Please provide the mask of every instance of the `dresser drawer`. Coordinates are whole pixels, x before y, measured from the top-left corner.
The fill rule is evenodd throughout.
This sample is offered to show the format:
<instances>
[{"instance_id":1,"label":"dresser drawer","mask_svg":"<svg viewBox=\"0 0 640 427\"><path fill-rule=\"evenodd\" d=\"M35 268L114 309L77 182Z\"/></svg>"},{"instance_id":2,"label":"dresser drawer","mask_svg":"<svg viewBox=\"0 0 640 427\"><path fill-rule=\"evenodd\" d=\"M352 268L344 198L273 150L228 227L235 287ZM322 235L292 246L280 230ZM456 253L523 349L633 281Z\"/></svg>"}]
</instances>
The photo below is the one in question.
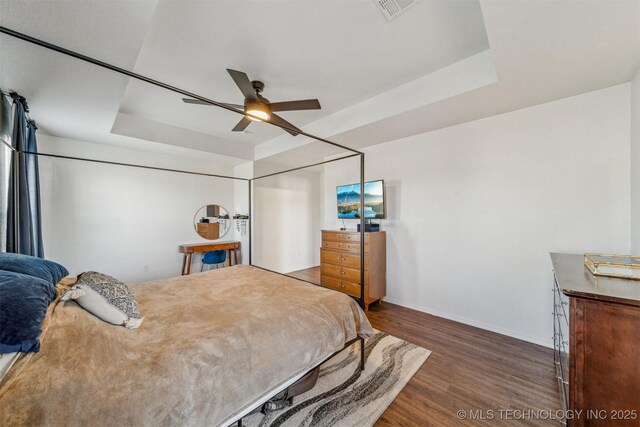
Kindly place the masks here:
<instances>
[{"instance_id":1,"label":"dresser drawer","mask_svg":"<svg viewBox=\"0 0 640 427\"><path fill-rule=\"evenodd\" d=\"M347 281L356 283L360 283L360 270L358 269L343 267L335 265L329 264L321 264L321 274L333 277ZM365 285L367 280L367 273L365 270Z\"/></svg>"},{"instance_id":2,"label":"dresser drawer","mask_svg":"<svg viewBox=\"0 0 640 427\"><path fill-rule=\"evenodd\" d=\"M323 241L326 240L331 241L353 243L358 243L361 241L361 237L360 233L356 232L350 233L343 232L339 232L323 231L322 236ZM369 243L369 235L365 233L365 243Z\"/></svg>"},{"instance_id":3,"label":"dresser drawer","mask_svg":"<svg viewBox=\"0 0 640 427\"><path fill-rule=\"evenodd\" d=\"M355 283L322 274L321 278L321 282L322 286L342 292L356 297L360 297L360 287L358 283Z\"/></svg>"},{"instance_id":4,"label":"dresser drawer","mask_svg":"<svg viewBox=\"0 0 640 427\"><path fill-rule=\"evenodd\" d=\"M341 251L349 252L359 254L360 252L360 243L350 243L324 240L322 244L322 248L327 249ZM369 252L369 245L365 242L365 253Z\"/></svg>"},{"instance_id":5,"label":"dresser drawer","mask_svg":"<svg viewBox=\"0 0 640 427\"><path fill-rule=\"evenodd\" d=\"M360 269L361 264L360 259L361 261L360 254L349 253L339 252L332 250L321 249L321 263L331 264L353 268ZM365 270L368 270L369 258L365 255Z\"/></svg>"}]
</instances>

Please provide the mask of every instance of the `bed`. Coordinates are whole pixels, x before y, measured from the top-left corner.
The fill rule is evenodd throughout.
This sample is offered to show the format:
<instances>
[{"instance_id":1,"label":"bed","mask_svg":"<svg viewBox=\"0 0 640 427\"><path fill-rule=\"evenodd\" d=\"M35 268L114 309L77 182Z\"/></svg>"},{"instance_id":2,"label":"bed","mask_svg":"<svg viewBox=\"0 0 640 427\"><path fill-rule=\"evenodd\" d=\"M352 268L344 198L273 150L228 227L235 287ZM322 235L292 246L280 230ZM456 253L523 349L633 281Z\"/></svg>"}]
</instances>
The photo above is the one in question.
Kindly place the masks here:
<instances>
[{"instance_id":1,"label":"bed","mask_svg":"<svg viewBox=\"0 0 640 427\"><path fill-rule=\"evenodd\" d=\"M0 384L0 425L226 425L237 420L274 392L284 387L359 337L371 336L374 331L355 300L345 295L255 267L239 265L230 268L131 285L145 319L140 329L130 330L105 323L84 310L74 302L56 300L50 307L45 320L40 353L27 353L16 363Z\"/></svg>"}]
</instances>

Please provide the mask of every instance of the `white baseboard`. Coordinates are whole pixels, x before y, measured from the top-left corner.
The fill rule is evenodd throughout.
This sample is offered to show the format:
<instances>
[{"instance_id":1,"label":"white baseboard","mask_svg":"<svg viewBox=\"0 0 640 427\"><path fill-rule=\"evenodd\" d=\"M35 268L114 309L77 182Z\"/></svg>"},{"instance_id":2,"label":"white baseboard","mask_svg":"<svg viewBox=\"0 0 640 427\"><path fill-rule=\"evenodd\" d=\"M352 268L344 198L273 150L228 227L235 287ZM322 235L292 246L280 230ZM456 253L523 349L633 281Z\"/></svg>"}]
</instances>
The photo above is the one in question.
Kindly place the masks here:
<instances>
[{"instance_id":1,"label":"white baseboard","mask_svg":"<svg viewBox=\"0 0 640 427\"><path fill-rule=\"evenodd\" d=\"M504 335L543 346L549 348L553 348L553 343L523 335L513 331L503 329L492 325L440 311L428 308L421 307L414 304L407 303L390 298L384 298L383 301L429 314L475 327Z\"/></svg>"}]
</instances>

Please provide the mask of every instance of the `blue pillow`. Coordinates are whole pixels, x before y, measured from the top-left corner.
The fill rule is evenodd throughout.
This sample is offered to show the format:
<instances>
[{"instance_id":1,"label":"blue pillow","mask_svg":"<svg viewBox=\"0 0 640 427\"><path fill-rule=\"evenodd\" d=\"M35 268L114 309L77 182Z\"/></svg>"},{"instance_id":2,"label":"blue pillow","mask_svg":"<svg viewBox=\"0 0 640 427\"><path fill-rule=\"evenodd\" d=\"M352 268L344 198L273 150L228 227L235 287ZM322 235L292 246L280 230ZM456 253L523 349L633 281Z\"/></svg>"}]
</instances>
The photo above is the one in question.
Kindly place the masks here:
<instances>
[{"instance_id":1,"label":"blue pillow","mask_svg":"<svg viewBox=\"0 0 640 427\"><path fill-rule=\"evenodd\" d=\"M0 271L0 354L18 352L39 352L42 326L49 304L53 301L56 295L55 287L46 281L32 276L6 271Z\"/></svg>"},{"instance_id":2,"label":"blue pillow","mask_svg":"<svg viewBox=\"0 0 640 427\"><path fill-rule=\"evenodd\" d=\"M52 261L26 255L11 253L0 253L0 270L14 272L24 274L42 279L55 286L61 279L69 274L68 270L59 264Z\"/></svg>"}]
</instances>

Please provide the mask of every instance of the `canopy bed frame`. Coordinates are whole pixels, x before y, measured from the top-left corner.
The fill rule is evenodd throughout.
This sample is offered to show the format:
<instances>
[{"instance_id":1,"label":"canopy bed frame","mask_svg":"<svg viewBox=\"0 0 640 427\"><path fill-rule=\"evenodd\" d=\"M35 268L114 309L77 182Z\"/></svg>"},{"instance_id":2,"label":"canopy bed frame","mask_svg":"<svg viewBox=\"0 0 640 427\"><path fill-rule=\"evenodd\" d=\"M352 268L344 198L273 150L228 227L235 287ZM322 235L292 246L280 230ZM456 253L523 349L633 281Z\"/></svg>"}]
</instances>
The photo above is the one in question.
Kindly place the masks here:
<instances>
[{"instance_id":1,"label":"canopy bed frame","mask_svg":"<svg viewBox=\"0 0 640 427\"><path fill-rule=\"evenodd\" d=\"M246 182L248 187L248 196L249 218L253 220L252 195L254 184L258 180L350 158L359 157L359 183L363 190L365 182L365 153L297 129L292 129L285 125L278 123L264 122L287 131L292 131L324 144L339 148L349 153L334 159L322 161L251 178L243 178L232 176L150 166L124 162L119 162L38 152L20 151L5 143L12 152L11 160L13 167L14 175L13 180L17 178L17 167L20 156L32 155L46 157L147 169L177 173L227 179ZM244 116L244 112L233 108L227 105L191 92L133 72L73 51L7 28L0 26L0 33L49 50L54 51L114 72L185 96ZM365 307L365 263L365 217L361 214L360 221L360 282L360 296L356 300L363 310ZM253 225L250 221L248 229L248 264L252 266L287 277L291 276L253 264L252 244ZM365 357L365 349L364 338L358 337L346 343L344 349L359 340L360 344L360 368L364 371ZM247 415L253 408L245 408L231 423L237 422L241 426L243 416ZM365 191L360 191L360 206L364 206ZM16 208L15 216L19 218L18 203L13 203ZM276 394L278 389L266 396L265 401ZM326 358L322 363L338 354L341 350ZM294 377L290 383L296 382ZM305 280L294 279L312 283Z\"/></svg>"}]
</instances>

